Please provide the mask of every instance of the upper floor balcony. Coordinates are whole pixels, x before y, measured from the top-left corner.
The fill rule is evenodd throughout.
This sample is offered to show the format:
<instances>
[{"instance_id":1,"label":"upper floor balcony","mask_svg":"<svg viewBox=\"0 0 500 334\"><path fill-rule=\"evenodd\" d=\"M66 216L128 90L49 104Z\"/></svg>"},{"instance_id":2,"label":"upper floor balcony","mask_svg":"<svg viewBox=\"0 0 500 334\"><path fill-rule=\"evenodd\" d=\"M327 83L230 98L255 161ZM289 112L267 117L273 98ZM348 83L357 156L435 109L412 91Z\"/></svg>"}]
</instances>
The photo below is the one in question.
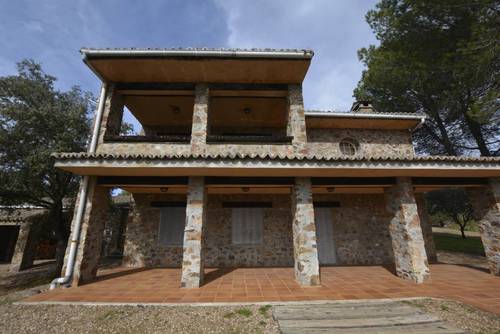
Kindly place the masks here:
<instances>
[{"instance_id":1,"label":"upper floor balcony","mask_svg":"<svg viewBox=\"0 0 500 334\"><path fill-rule=\"evenodd\" d=\"M205 144L227 143L244 144L291 144L293 137L287 133L288 116L288 85L232 84L202 84L197 97L195 84L123 84L117 83L108 88L108 96L105 113L107 122L103 125L105 129L102 144L111 143L165 143L190 144L193 128L193 121L200 122L200 115L194 116L195 109L206 118L206 124L201 125L206 129ZM126 135L120 133L125 108L137 119L141 126L140 134Z\"/></svg>"}]
</instances>

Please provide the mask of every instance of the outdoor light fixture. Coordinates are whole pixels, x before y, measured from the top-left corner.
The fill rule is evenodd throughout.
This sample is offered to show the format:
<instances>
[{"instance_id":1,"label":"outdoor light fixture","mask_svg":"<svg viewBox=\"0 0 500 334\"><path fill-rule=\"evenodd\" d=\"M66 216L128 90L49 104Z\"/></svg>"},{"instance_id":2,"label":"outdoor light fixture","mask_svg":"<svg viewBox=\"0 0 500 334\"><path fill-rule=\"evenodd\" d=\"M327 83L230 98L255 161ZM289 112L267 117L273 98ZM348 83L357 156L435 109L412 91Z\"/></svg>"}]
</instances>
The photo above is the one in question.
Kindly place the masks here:
<instances>
[{"instance_id":1,"label":"outdoor light fixture","mask_svg":"<svg viewBox=\"0 0 500 334\"><path fill-rule=\"evenodd\" d=\"M164 193L168 191L168 187L160 187L160 192L163 192Z\"/></svg>"},{"instance_id":2,"label":"outdoor light fixture","mask_svg":"<svg viewBox=\"0 0 500 334\"><path fill-rule=\"evenodd\" d=\"M335 191L335 187L327 187L326 189L329 193L330 191L330 193Z\"/></svg>"},{"instance_id":3,"label":"outdoor light fixture","mask_svg":"<svg viewBox=\"0 0 500 334\"><path fill-rule=\"evenodd\" d=\"M241 188L242 192L249 192L250 188L248 187L243 187Z\"/></svg>"},{"instance_id":4,"label":"outdoor light fixture","mask_svg":"<svg viewBox=\"0 0 500 334\"><path fill-rule=\"evenodd\" d=\"M245 114L249 114L251 112L251 108L247 107L246 106L243 110L243 111Z\"/></svg>"}]
</instances>

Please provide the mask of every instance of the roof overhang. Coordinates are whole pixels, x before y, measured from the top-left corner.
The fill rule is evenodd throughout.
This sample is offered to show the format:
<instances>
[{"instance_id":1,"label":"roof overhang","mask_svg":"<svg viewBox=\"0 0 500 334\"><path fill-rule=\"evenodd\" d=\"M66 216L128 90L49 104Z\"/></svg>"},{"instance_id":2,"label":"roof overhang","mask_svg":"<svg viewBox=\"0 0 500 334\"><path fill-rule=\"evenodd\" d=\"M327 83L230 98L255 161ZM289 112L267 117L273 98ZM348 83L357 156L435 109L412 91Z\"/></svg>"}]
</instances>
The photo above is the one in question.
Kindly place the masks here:
<instances>
[{"instance_id":1,"label":"roof overhang","mask_svg":"<svg viewBox=\"0 0 500 334\"><path fill-rule=\"evenodd\" d=\"M243 50L235 49L97 49L83 48L81 50L83 60L102 81L111 82L144 82L153 83L158 82L191 83L195 82L232 83L301 83L306 74L314 53L310 50L288 50L260 49Z\"/></svg>"},{"instance_id":2,"label":"roof overhang","mask_svg":"<svg viewBox=\"0 0 500 334\"><path fill-rule=\"evenodd\" d=\"M272 159L207 159L203 158L181 159L174 158L164 159L135 159L131 158L123 159L92 159L67 158L57 160L55 166L61 169L80 175L113 176L228 176L299 177L395 177L401 176L418 177L500 177L500 161L453 161L425 159L407 160L344 160Z\"/></svg>"},{"instance_id":3,"label":"roof overhang","mask_svg":"<svg viewBox=\"0 0 500 334\"><path fill-rule=\"evenodd\" d=\"M307 128L339 128L362 129L368 129L409 130L413 130L425 122L426 116L421 114L404 114L382 113L370 113L336 112L319 112L309 111L305 113L306 117L306 122Z\"/></svg>"}]
</instances>

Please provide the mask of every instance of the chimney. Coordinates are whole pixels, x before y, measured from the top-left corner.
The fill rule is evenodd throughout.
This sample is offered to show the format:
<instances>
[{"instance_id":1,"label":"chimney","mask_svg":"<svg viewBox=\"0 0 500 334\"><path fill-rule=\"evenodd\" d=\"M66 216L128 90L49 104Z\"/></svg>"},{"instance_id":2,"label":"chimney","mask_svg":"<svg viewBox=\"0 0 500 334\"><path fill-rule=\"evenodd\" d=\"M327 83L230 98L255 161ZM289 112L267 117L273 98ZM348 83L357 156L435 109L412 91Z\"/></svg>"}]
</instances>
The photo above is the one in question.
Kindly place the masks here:
<instances>
[{"instance_id":1,"label":"chimney","mask_svg":"<svg viewBox=\"0 0 500 334\"><path fill-rule=\"evenodd\" d=\"M353 112L359 112L370 113L375 112L375 111L370 101L357 101L353 103L353 104L350 111Z\"/></svg>"}]
</instances>

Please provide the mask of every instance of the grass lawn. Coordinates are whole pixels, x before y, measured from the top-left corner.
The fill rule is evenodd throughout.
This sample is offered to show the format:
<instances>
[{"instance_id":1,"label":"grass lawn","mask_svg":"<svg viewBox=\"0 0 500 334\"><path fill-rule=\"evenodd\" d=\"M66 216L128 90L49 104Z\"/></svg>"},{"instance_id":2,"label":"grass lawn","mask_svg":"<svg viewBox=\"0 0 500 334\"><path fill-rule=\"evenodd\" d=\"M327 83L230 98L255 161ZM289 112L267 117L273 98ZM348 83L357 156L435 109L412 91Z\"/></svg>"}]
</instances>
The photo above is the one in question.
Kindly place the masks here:
<instances>
[{"instance_id":1,"label":"grass lawn","mask_svg":"<svg viewBox=\"0 0 500 334\"><path fill-rule=\"evenodd\" d=\"M484 249L480 237L474 237L470 236L464 239L459 235L450 234L446 233L433 233L435 244L437 250L443 250L447 251L460 252L477 255L484 255Z\"/></svg>"}]
</instances>

